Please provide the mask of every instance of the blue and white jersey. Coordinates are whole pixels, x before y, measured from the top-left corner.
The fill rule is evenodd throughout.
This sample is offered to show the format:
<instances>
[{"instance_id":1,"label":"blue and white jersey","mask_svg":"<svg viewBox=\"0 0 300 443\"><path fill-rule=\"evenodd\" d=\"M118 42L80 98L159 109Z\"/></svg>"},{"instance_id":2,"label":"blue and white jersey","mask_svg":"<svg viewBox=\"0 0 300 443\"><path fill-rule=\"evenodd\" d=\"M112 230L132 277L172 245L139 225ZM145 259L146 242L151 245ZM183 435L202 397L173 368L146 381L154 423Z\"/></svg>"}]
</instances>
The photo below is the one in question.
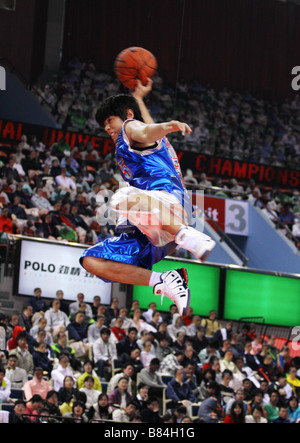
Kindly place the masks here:
<instances>
[{"instance_id":1,"label":"blue and white jersey","mask_svg":"<svg viewBox=\"0 0 300 443\"><path fill-rule=\"evenodd\" d=\"M121 132L117 140L115 154L123 179L132 186L144 190L160 190L169 192L176 196L182 204L183 200L187 198L187 192L184 183L177 155L172 147L166 137L157 141L154 147L140 149L131 147L124 129L125 124L131 120L126 120L123 125Z\"/></svg>"}]
</instances>

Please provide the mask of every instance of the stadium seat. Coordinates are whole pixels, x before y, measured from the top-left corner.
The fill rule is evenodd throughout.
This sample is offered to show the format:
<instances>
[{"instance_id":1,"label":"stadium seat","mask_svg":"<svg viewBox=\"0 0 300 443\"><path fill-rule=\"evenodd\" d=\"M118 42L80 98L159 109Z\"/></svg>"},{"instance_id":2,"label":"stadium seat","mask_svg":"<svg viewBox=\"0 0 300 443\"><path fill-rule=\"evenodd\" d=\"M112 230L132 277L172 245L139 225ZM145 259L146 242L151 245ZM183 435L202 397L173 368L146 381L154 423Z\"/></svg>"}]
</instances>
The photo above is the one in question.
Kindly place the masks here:
<instances>
[{"instance_id":1,"label":"stadium seat","mask_svg":"<svg viewBox=\"0 0 300 443\"><path fill-rule=\"evenodd\" d=\"M13 399L22 399L20 400L24 399L24 391L21 389L11 389L11 393L10 397Z\"/></svg>"}]
</instances>

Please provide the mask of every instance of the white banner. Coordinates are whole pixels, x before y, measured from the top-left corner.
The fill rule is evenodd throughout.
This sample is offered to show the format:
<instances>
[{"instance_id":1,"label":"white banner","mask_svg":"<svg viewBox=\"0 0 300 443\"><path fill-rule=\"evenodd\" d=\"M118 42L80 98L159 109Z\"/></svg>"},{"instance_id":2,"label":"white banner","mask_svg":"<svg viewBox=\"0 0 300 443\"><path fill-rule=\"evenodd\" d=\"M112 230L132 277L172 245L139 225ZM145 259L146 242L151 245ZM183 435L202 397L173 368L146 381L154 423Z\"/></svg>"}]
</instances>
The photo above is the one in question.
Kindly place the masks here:
<instances>
[{"instance_id":1,"label":"white banner","mask_svg":"<svg viewBox=\"0 0 300 443\"><path fill-rule=\"evenodd\" d=\"M93 302L93 297L98 294L101 298L101 303L109 305L111 302L111 296L112 284L104 282L95 276L87 272L79 263L79 259L85 248L78 247L69 245L48 243L43 241L21 240L21 245L19 269L18 294L20 295L33 296L34 288L39 287L42 291L42 297L49 298L56 298L56 291L61 289L64 293L64 299L75 301L78 293L83 293L85 297L84 300L89 303Z\"/></svg>"}]
</instances>

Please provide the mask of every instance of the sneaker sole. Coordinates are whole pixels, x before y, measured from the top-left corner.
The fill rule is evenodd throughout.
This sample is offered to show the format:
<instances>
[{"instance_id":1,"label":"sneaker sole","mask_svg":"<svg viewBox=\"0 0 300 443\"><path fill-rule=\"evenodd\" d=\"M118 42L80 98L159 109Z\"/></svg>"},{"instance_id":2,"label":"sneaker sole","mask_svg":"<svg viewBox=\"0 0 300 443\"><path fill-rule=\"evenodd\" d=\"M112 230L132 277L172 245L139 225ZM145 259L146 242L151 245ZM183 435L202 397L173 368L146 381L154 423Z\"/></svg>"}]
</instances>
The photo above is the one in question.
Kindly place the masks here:
<instances>
[{"instance_id":1,"label":"sneaker sole","mask_svg":"<svg viewBox=\"0 0 300 443\"><path fill-rule=\"evenodd\" d=\"M188 299L186 307L184 308L183 309L181 316L183 316L187 315L187 312L190 306L190 289L188 288L187 287L188 291ZM178 269L177 272L180 273L185 280L187 285L188 283L188 274L186 268L180 268L182 269Z\"/></svg>"},{"instance_id":2,"label":"sneaker sole","mask_svg":"<svg viewBox=\"0 0 300 443\"><path fill-rule=\"evenodd\" d=\"M189 307L190 307L190 289L188 289L188 300L186 308L184 308L181 315L182 317L187 315Z\"/></svg>"}]
</instances>

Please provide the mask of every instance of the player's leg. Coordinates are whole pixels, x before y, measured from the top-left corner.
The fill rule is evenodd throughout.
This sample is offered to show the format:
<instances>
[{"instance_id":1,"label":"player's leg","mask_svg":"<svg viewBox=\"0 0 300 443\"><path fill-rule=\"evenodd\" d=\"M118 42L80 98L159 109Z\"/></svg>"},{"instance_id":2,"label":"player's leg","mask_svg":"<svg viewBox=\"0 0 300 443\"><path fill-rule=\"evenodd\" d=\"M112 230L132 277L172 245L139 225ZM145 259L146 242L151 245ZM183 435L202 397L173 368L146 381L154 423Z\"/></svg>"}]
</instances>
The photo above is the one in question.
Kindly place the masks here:
<instances>
[{"instance_id":1,"label":"player's leg","mask_svg":"<svg viewBox=\"0 0 300 443\"><path fill-rule=\"evenodd\" d=\"M102 279L126 284L148 286L152 286L154 294L162 297L166 296L172 300L177 306L178 310L181 315L185 315L189 307L190 299L190 292L187 286L188 280L186 269L179 269L160 273L145 269L137 266L91 256L86 256L82 258L82 266L90 273L97 276Z\"/></svg>"},{"instance_id":2,"label":"player's leg","mask_svg":"<svg viewBox=\"0 0 300 443\"><path fill-rule=\"evenodd\" d=\"M87 256L82 258L82 266L90 273L97 276L102 279L126 284L148 286L150 282L152 271L133 265L91 256Z\"/></svg>"},{"instance_id":3,"label":"player's leg","mask_svg":"<svg viewBox=\"0 0 300 443\"><path fill-rule=\"evenodd\" d=\"M127 218L143 232L150 240L153 244L157 244L157 238L159 238L159 233L167 233L171 235L167 241L174 241L178 246L191 252L196 258L202 262L206 260L216 244L210 237L203 233L188 225L184 208L179 204L177 199L172 199L172 195L161 192L159 197L156 197L157 193L153 192L144 192L133 190L133 192L122 196L120 201L115 203L115 209Z\"/></svg>"}]
</instances>

